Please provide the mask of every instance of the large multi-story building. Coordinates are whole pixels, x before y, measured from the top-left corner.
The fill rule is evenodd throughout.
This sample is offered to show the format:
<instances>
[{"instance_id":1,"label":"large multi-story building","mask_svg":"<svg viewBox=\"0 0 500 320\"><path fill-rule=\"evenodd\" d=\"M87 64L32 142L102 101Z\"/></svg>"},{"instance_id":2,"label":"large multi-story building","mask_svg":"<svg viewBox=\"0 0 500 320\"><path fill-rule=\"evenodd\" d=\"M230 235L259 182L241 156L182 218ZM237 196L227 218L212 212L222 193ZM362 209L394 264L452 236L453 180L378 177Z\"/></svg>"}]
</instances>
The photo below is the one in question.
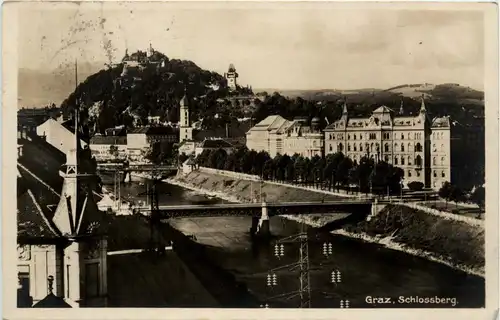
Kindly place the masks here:
<instances>
[{"instance_id":1,"label":"large multi-story building","mask_svg":"<svg viewBox=\"0 0 500 320\"><path fill-rule=\"evenodd\" d=\"M144 152L155 142L166 142L174 144L178 141L178 135L177 131L173 128L168 126L160 126L156 127L141 127L130 130L127 134L126 140L127 146L127 154L128 158L132 161L137 161L142 160Z\"/></svg>"},{"instance_id":2,"label":"large multi-story building","mask_svg":"<svg viewBox=\"0 0 500 320\"><path fill-rule=\"evenodd\" d=\"M347 105L344 103L343 112L341 118L325 128L325 139L326 153L342 152L354 161L358 162L362 158L366 156L377 161L384 161L404 170L404 184L414 181L423 182L425 187L439 189L445 181L452 182L452 132L452 123L448 117L438 117L430 120L423 97L418 115L408 116L402 116L402 109L399 115L385 105L374 110L371 116L367 118L351 118L348 114Z\"/></svg>"},{"instance_id":3,"label":"large multi-story building","mask_svg":"<svg viewBox=\"0 0 500 320\"><path fill-rule=\"evenodd\" d=\"M311 157L316 155L323 156L323 135L319 128L319 118L314 118L311 123L311 126L306 125L306 119L297 119L290 121L278 115L272 115L263 120L250 129L247 133L246 138L246 144L248 149L268 152L271 157L275 157L278 154L286 154L288 155L299 154L306 157Z\"/></svg>"}]
</instances>

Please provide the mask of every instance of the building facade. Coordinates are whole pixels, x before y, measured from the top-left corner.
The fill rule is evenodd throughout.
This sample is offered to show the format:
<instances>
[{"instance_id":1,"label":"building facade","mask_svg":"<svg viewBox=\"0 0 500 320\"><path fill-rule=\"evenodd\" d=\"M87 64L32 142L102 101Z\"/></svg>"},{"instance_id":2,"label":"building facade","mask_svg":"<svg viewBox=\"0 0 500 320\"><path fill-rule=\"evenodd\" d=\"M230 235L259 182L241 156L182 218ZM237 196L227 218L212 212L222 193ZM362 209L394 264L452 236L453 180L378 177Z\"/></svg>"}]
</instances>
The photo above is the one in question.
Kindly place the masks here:
<instances>
[{"instance_id":1,"label":"building facade","mask_svg":"<svg viewBox=\"0 0 500 320\"><path fill-rule=\"evenodd\" d=\"M292 124L286 129L286 135L284 139L284 154L290 155L298 154L304 157L311 158L315 156L319 156L322 157L324 153L324 136L322 132L319 128L319 118L313 118L311 122L311 126L307 126L304 120L294 120Z\"/></svg>"},{"instance_id":2,"label":"building facade","mask_svg":"<svg viewBox=\"0 0 500 320\"><path fill-rule=\"evenodd\" d=\"M97 135L91 138L89 146L93 156L95 157L97 161L116 159L123 159L127 158L127 136L107 136Z\"/></svg>"},{"instance_id":3,"label":"building facade","mask_svg":"<svg viewBox=\"0 0 500 320\"><path fill-rule=\"evenodd\" d=\"M221 149L225 151L227 155L231 154L233 152L234 148L230 143L222 139L207 139L200 143L197 143L195 149L195 156L197 156L203 152L205 150L216 150Z\"/></svg>"},{"instance_id":4,"label":"building facade","mask_svg":"<svg viewBox=\"0 0 500 320\"><path fill-rule=\"evenodd\" d=\"M127 134L126 140L127 146L127 156L132 161L142 161L145 150L146 151L150 148L153 143L157 143L166 142L174 144L178 141L178 134L174 128L167 126L161 126L151 127L141 127L130 130Z\"/></svg>"},{"instance_id":5,"label":"building facade","mask_svg":"<svg viewBox=\"0 0 500 320\"><path fill-rule=\"evenodd\" d=\"M404 173L403 180L404 185L414 181L422 182L426 188L439 189L445 181L452 182L451 169L451 125L449 117L443 117L430 119L423 98L418 115L412 116L404 116L398 115L388 107L382 106L373 111L372 115L367 118L351 118L348 113L346 104L344 104L343 111L341 118L325 128L324 134L326 154L341 152L357 163L365 156L378 161L384 161L402 169Z\"/></svg>"},{"instance_id":6,"label":"building facade","mask_svg":"<svg viewBox=\"0 0 500 320\"><path fill-rule=\"evenodd\" d=\"M319 118L314 118L311 122L311 126L308 126L305 119L297 119L290 121L278 115L272 115L263 120L249 130L246 136L246 145L248 149L268 152L271 157L275 157L278 154L286 154L291 156L295 154L299 154L305 157L322 156L324 152L323 134L319 128Z\"/></svg>"}]
</instances>

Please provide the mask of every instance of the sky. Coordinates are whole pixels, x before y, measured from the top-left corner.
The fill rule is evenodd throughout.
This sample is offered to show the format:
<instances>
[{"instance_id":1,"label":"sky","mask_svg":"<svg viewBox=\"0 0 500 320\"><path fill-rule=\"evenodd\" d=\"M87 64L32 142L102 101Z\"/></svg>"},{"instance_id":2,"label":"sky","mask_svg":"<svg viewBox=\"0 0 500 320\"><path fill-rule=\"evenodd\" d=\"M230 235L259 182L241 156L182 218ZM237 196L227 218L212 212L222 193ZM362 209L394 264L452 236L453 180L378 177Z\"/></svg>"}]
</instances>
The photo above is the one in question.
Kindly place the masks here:
<instances>
[{"instance_id":1,"label":"sky","mask_svg":"<svg viewBox=\"0 0 500 320\"><path fill-rule=\"evenodd\" d=\"M130 53L138 49L145 50L149 45L171 58L189 59L205 69L224 73L231 62L236 66L241 84L249 84L254 88L297 89L332 89L385 88L406 83L458 83L482 90L484 75L484 24L482 11L405 10L371 7L322 5L303 7L299 5L239 5L211 6L155 4L150 5L102 3L98 5L83 4L60 7L47 5L20 10L19 39L19 68L51 70L74 64L75 58L80 63L95 63L116 62L122 58L127 47Z\"/></svg>"}]
</instances>

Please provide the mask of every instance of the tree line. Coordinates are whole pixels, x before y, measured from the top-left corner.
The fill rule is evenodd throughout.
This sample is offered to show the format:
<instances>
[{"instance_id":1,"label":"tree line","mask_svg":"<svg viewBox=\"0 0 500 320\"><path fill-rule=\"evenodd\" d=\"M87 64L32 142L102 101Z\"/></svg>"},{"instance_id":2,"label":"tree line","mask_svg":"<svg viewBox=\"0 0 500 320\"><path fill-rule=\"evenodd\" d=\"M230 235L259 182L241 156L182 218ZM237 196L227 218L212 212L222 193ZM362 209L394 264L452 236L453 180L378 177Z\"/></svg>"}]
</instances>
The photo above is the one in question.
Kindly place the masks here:
<instances>
[{"instance_id":1,"label":"tree line","mask_svg":"<svg viewBox=\"0 0 500 320\"><path fill-rule=\"evenodd\" d=\"M228 154L224 149L206 149L196 157L196 163L200 166L260 176L264 180L307 185L329 190L343 190L384 195L396 195L402 192L402 180L404 173L402 169L383 161L375 162L372 158L364 157L360 159L359 163L350 159L340 152L330 154L323 158L319 156L309 158L296 154L292 156L278 154L273 158L265 151L250 150L245 145ZM485 205L485 190L483 186L476 187L470 192L446 181L437 194L446 201L465 202L471 202L476 204L483 210ZM411 191L420 191L424 190L424 184L419 181L410 181L407 185ZM180 158L181 164L189 157L182 153Z\"/></svg>"},{"instance_id":2,"label":"tree line","mask_svg":"<svg viewBox=\"0 0 500 320\"><path fill-rule=\"evenodd\" d=\"M403 170L383 161L376 162L372 159L367 157L362 158L359 162L353 161L340 152L328 155L324 158L317 156L309 158L296 154L292 156L279 154L272 158L266 151L257 152L243 146L228 154L224 149L204 150L196 159L197 165L206 167L250 174L259 176L265 180L293 183L297 184L312 185L330 190L337 189L345 189L367 193L372 192L378 194L393 194L401 192L401 179L403 175Z\"/></svg>"}]
</instances>

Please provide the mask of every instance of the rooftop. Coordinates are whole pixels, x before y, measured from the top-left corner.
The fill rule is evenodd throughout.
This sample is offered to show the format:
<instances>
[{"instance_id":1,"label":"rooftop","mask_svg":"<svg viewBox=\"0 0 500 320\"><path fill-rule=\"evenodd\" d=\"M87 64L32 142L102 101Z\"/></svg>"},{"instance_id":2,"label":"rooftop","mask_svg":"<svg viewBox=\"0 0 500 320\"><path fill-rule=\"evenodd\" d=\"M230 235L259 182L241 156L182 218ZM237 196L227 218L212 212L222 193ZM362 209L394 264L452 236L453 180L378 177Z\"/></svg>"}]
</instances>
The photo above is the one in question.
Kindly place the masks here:
<instances>
[{"instance_id":1,"label":"rooftop","mask_svg":"<svg viewBox=\"0 0 500 320\"><path fill-rule=\"evenodd\" d=\"M228 142L222 139L208 139L204 141L203 141L200 147L204 149L209 149L228 148L232 148L233 146Z\"/></svg>"},{"instance_id":2,"label":"rooftop","mask_svg":"<svg viewBox=\"0 0 500 320\"><path fill-rule=\"evenodd\" d=\"M126 145L127 143L127 137L125 136L95 136L91 138L90 143L90 144L99 145Z\"/></svg>"},{"instance_id":3,"label":"rooftop","mask_svg":"<svg viewBox=\"0 0 500 320\"><path fill-rule=\"evenodd\" d=\"M132 129L127 133L130 134L137 134L156 135L171 135L176 134L176 130L173 128L169 126L148 126L144 127L140 127Z\"/></svg>"}]
</instances>

